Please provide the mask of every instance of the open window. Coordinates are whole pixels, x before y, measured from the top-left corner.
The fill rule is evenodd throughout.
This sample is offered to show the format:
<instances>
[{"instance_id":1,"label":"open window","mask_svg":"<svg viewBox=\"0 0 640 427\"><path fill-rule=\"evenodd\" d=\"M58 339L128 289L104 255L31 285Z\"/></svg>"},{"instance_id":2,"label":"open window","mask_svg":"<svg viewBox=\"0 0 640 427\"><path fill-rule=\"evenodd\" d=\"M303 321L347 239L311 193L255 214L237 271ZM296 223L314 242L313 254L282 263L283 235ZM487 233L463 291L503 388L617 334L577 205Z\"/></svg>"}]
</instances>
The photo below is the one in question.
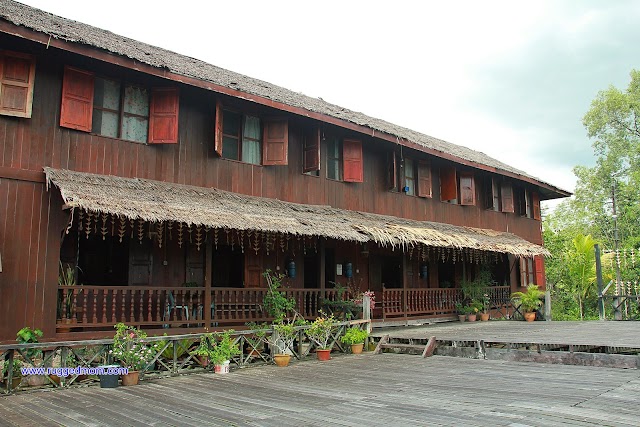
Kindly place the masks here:
<instances>
[{"instance_id":1,"label":"open window","mask_svg":"<svg viewBox=\"0 0 640 427\"><path fill-rule=\"evenodd\" d=\"M500 187L495 177L486 177L483 181L483 191L485 207L486 210L500 211Z\"/></svg>"},{"instance_id":2,"label":"open window","mask_svg":"<svg viewBox=\"0 0 640 427\"><path fill-rule=\"evenodd\" d=\"M541 220L541 215L540 200L539 193L536 192L532 192L533 217L533 219L537 220Z\"/></svg>"},{"instance_id":3,"label":"open window","mask_svg":"<svg viewBox=\"0 0 640 427\"><path fill-rule=\"evenodd\" d=\"M401 189L404 193L411 196L416 195L416 173L415 162L410 158L404 158L402 162L401 173L401 182L400 180Z\"/></svg>"},{"instance_id":4,"label":"open window","mask_svg":"<svg viewBox=\"0 0 640 427\"><path fill-rule=\"evenodd\" d=\"M63 81L60 126L105 136L143 143L178 143L178 121L179 99L178 89L174 87L148 89L143 86L115 79L95 75L91 72L70 67L65 67Z\"/></svg>"},{"instance_id":5,"label":"open window","mask_svg":"<svg viewBox=\"0 0 640 427\"><path fill-rule=\"evenodd\" d=\"M303 173L318 176L320 168L320 132L319 128L313 128L307 129L303 132Z\"/></svg>"},{"instance_id":6,"label":"open window","mask_svg":"<svg viewBox=\"0 0 640 427\"><path fill-rule=\"evenodd\" d=\"M440 169L440 195L441 201L446 202L453 203L457 203L458 195L457 175L455 167L451 166L442 166Z\"/></svg>"},{"instance_id":7,"label":"open window","mask_svg":"<svg viewBox=\"0 0 640 427\"><path fill-rule=\"evenodd\" d=\"M32 114L32 106L35 76L35 57L32 55L9 51L0 51L0 114L10 116L26 118L30 118Z\"/></svg>"},{"instance_id":8,"label":"open window","mask_svg":"<svg viewBox=\"0 0 640 427\"><path fill-rule=\"evenodd\" d=\"M333 136L326 136L327 158L327 178L333 180L341 180L342 174L342 145L339 139Z\"/></svg>"},{"instance_id":9,"label":"open window","mask_svg":"<svg viewBox=\"0 0 640 427\"><path fill-rule=\"evenodd\" d=\"M397 158L395 150L393 150L387 153L387 174L386 179L387 187L391 190L397 190L398 186L397 163Z\"/></svg>"}]
</instances>

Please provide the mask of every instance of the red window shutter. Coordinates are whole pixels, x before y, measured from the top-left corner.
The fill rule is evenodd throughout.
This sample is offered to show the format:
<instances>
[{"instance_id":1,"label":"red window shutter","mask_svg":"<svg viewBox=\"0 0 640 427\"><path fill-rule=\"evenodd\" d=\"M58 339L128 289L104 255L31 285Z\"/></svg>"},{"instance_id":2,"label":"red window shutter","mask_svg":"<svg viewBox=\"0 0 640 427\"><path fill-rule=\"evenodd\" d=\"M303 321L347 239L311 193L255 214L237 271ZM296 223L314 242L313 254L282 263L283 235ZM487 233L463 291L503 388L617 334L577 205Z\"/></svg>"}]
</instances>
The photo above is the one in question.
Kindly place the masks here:
<instances>
[{"instance_id":1,"label":"red window shutter","mask_svg":"<svg viewBox=\"0 0 640 427\"><path fill-rule=\"evenodd\" d=\"M457 192L456 171L455 167L451 166L444 166L440 168L440 188L441 192L440 196L441 200L442 201L456 200L458 196Z\"/></svg>"},{"instance_id":2,"label":"red window shutter","mask_svg":"<svg viewBox=\"0 0 640 427\"><path fill-rule=\"evenodd\" d=\"M360 140L345 139L343 142L343 164L344 182L363 182L363 161L362 144Z\"/></svg>"},{"instance_id":3,"label":"red window shutter","mask_svg":"<svg viewBox=\"0 0 640 427\"><path fill-rule=\"evenodd\" d=\"M507 212L514 213L513 189L510 183L502 183L501 186L502 212Z\"/></svg>"},{"instance_id":4,"label":"red window shutter","mask_svg":"<svg viewBox=\"0 0 640 427\"><path fill-rule=\"evenodd\" d=\"M288 123L287 119L271 119L264 122L263 161L263 165L288 165Z\"/></svg>"},{"instance_id":5,"label":"red window shutter","mask_svg":"<svg viewBox=\"0 0 640 427\"><path fill-rule=\"evenodd\" d=\"M178 143L178 124L179 102L179 92L178 88L172 87L166 88L153 88L151 94L150 111L149 130L148 143Z\"/></svg>"},{"instance_id":6,"label":"red window shutter","mask_svg":"<svg viewBox=\"0 0 640 427\"><path fill-rule=\"evenodd\" d=\"M418 163L418 197L432 197L431 167L429 162L425 160L420 160Z\"/></svg>"},{"instance_id":7,"label":"red window shutter","mask_svg":"<svg viewBox=\"0 0 640 427\"><path fill-rule=\"evenodd\" d=\"M90 132L92 128L93 98L94 94L94 77L93 73L69 67L65 67L62 91L62 102L61 109L60 126L85 131Z\"/></svg>"},{"instance_id":8,"label":"red window shutter","mask_svg":"<svg viewBox=\"0 0 640 427\"><path fill-rule=\"evenodd\" d=\"M544 262L544 258L540 255L534 257L535 272L535 276L536 284L541 288L545 287L546 283L545 279Z\"/></svg>"},{"instance_id":9,"label":"red window shutter","mask_svg":"<svg viewBox=\"0 0 640 427\"><path fill-rule=\"evenodd\" d=\"M460 204L463 205L475 205L475 183L473 174L468 172L464 172L460 174L460 193L461 197Z\"/></svg>"},{"instance_id":10,"label":"red window shutter","mask_svg":"<svg viewBox=\"0 0 640 427\"><path fill-rule=\"evenodd\" d=\"M309 130L305 131L304 136L303 159L303 173L320 170L320 132L319 128L314 128Z\"/></svg>"},{"instance_id":11,"label":"red window shutter","mask_svg":"<svg viewBox=\"0 0 640 427\"><path fill-rule=\"evenodd\" d=\"M218 156L222 156L223 146L223 107L221 101L216 101L215 122L214 148L215 152Z\"/></svg>"},{"instance_id":12,"label":"red window shutter","mask_svg":"<svg viewBox=\"0 0 640 427\"><path fill-rule=\"evenodd\" d=\"M17 117L30 118L32 113L32 106L35 75L35 57L31 55L7 51L0 52L0 114L4 115Z\"/></svg>"},{"instance_id":13,"label":"red window shutter","mask_svg":"<svg viewBox=\"0 0 640 427\"><path fill-rule=\"evenodd\" d=\"M539 194L536 192L532 192L533 215L534 220L541 220L541 216L540 201Z\"/></svg>"}]
</instances>

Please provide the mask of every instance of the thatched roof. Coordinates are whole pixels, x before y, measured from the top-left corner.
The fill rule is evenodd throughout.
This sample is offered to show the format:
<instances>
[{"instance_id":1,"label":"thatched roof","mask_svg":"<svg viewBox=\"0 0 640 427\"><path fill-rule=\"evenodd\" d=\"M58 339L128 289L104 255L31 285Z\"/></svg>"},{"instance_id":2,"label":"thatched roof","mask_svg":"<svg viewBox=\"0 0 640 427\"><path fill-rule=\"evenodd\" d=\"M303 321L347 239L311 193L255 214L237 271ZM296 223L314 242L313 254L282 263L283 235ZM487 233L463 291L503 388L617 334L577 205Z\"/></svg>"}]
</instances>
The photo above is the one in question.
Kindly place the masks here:
<instances>
[{"instance_id":1,"label":"thatched roof","mask_svg":"<svg viewBox=\"0 0 640 427\"><path fill-rule=\"evenodd\" d=\"M544 193L550 198L569 196L570 193L493 158L483 153L430 136L354 111L276 85L227 70L208 63L134 40L99 28L61 17L9 0L0 0L0 18L14 24L48 35L53 38L96 48L180 75L193 78L302 109L366 127L418 145L428 149L454 156L462 160L496 169L498 173L503 171L536 181L550 190ZM492 135L485 135L487 142L491 141Z\"/></svg>"},{"instance_id":2,"label":"thatched roof","mask_svg":"<svg viewBox=\"0 0 640 427\"><path fill-rule=\"evenodd\" d=\"M299 204L272 199L242 195L211 188L206 188L149 180L100 175L46 167L45 171L48 187L52 184L58 187L67 207L109 214L130 219L154 222L180 222L190 225L224 229L267 232L320 237L357 242L374 242L382 246L403 247L422 245L434 247L463 248L502 253L508 253L519 256L548 255L547 249L509 233L423 221L417 221L382 215L338 209L327 206Z\"/></svg>"}]
</instances>

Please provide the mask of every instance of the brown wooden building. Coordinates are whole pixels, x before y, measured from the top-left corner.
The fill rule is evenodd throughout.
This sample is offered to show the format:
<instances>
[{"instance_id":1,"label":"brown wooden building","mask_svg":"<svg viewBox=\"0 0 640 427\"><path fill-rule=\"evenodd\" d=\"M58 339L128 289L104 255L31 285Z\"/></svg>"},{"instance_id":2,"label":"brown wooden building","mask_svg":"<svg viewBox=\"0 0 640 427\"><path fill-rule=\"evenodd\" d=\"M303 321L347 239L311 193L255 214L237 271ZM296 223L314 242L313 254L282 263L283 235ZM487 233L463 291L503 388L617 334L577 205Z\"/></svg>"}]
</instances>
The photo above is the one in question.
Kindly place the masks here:
<instances>
[{"instance_id":1,"label":"brown wooden building","mask_svg":"<svg viewBox=\"0 0 640 427\"><path fill-rule=\"evenodd\" d=\"M162 332L168 327L200 328L266 318L260 307L266 284L261 273L267 269L286 274L285 282L305 316L315 316L324 298L336 298L334 283L376 292L376 317L451 315L462 279L471 279L481 268L490 269L494 283L491 295L507 295L525 283L545 284L539 201L565 196L569 193L480 153L230 71L7 0L0 2L0 339L11 339L22 326L40 327L47 336L98 335L120 320ZM59 286L59 275L70 265L78 285L73 287Z\"/></svg>"}]
</instances>

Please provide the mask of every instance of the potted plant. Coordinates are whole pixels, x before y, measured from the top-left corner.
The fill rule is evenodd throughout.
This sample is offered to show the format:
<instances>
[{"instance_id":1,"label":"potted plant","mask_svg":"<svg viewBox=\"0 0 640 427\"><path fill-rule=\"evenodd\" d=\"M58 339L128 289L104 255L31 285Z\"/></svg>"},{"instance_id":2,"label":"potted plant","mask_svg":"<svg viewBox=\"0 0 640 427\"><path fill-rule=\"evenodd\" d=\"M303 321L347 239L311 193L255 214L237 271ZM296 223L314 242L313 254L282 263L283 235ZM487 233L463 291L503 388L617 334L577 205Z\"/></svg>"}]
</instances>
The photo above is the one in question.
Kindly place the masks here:
<instances>
[{"instance_id":1,"label":"potted plant","mask_svg":"<svg viewBox=\"0 0 640 427\"><path fill-rule=\"evenodd\" d=\"M490 316L489 313L490 304L490 300L488 294L484 294L482 300L482 305L483 307L480 316L481 321L488 321Z\"/></svg>"},{"instance_id":2,"label":"potted plant","mask_svg":"<svg viewBox=\"0 0 640 427\"><path fill-rule=\"evenodd\" d=\"M543 304L544 291L541 291L538 286L534 284L530 284L527 288L526 292L514 292L511 296L512 301L516 304L519 304L524 312L524 317L526 321L531 322L535 320L536 312Z\"/></svg>"},{"instance_id":3,"label":"potted plant","mask_svg":"<svg viewBox=\"0 0 640 427\"><path fill-rule=\"evenodd\" d=\"M32 330L30 327L24 327L16 333L16 341L20 344L34 344L39 342L39 338L43 337L43 332L39 329ZM36 367L38 358L39 360L42 355L42 350L30 348L25 350L23 353L27 360L26 360L32 367ZM46 379L44 375L27 375L27 381L30 386L41 386L47 383Z\"/></svg>"},{"instance_id":4,"label":"potted plant","mask_svg":"<svg viewBox=\"0 0 640 427\"><path fill-rule=\"evenodd\" d=\"M463 323L466 319L468 313L469 315L469 307L464 305L460 302L457 302L455 305L457 313L458 313L458 320Z\"/></svg>"},{"instance_id":5,"label":"potted plant","mask_svg":"<svg viewBox=\"0 0 640 427\"><path fill-rule=\"evenodd\" d=\"M74 288L76 285L76 278L75 269L68 265L66 269L60 261L60 271L58 279L59 286L63 288L59 290L60 293L58 309L58 317L63 319L65 326L59 326L56 331L63 333L70 332L71 330L70 324L75 323L75 301ZM82 292L81 288L78 293Z\"/></svg>"},{"instance_id":6,"label":"potted plant","mask_svg":"<svg viewBox=\"0 0 640 427\"><path fill-rule=\"evenodd\" d=\"M122 366L128 369L128 374L122 376L122 385L135 385L139 383L140 370L144 370L155 356L154 352L157 348L157 344L150 346L144 343L147 334L143 331L132 326L128 326L122 322L115 325L116 330L116 334L114 335L112 348L109 352L115 360L120 361Z\"/></svg>"},{"instance_id":7,"label":"potted plant","mask_svg":"<svg viewBox=\"0 0 640 427\"><path fill-rule=\"evenodd\" d=\"M470 322L474 322L477 318L477 314L482 310L482 302L481 302L477 300L472 300L468 307L469 307L468 321Z\"/></svg>"},{"instance_id":8,"label":"potted plant","mask_svg":"<svg viewBox=\"0 0 640 427\"><path fill-rule=\"evenodd\" d=\"M285 275L272 273L271 269L267 269L263 274L268 284L268 288L263 298L263 305L269 316L273 317L275 322L281 321L286 318L288 313L295 310L296 303L294 298L286 296L285 292L281 291L282 281Z\"/></svg>"},{"instance_id":9,"label":"potted plant","mask_svg":"<svg viewBox=\"0 0 640 427\"><path fill-rule=\"evenodd\" d=\"M2 378L4 382L9 381L9 374L11 371L11 380L10 389L14 389L18 387L22 380L22 373L21 369L23 365L21 361L14 358L11 364L9 360L4 360L2 370ZM8 389L10 387L5 387Z\"/></svg>"},{"instance_id":10,"label":"potted plant","mask_svg":"<svg viewBox=\"0 0 640 427\"><path fill-rule=\"evenodd\" d=\"M291 352L297 335L296 326L305 322L303 321L296 321L294 316L294 320L283 320L272 325L273 333L270 338L267 339L270 345L274 347L277 351L273 356L275 364L280 367L287 367L291 358Z\"/></svg>"},{"instance_id":11,"label":"potted plant","mask_svg":"<svg viewBox=\"0 0 640 427\"><path fill-rule=\"evenodd\" d=\"M341 342L351 346L351 350L353 354L361 354L363 350L364 342L367 338L369 336L369 332L365 329L360 329L357 325L349 328L341 338Z\"/></svg>"},{"instance_id":12,"label":"potted plant","mask_svg":"<svg viewBox=\"0 0 640 427\"><path fill-rule=\"evenodd\" d=\"M206 333L201 336L200 342L197 348L189 354L194 356L202 367L207 368L209 365L213 351L215 340L213 333Z\"/></svg>"},{"instance_id":13,"label":"potted plant","mask_svg":"<svg viewBox=\"0 0 640 427\"><path fill-rule=\"evenodd\" d=\"M214 369L215 373L225 374L229 372L230 360L235 356L241 353L239 346L231 336L232 330L228 330L222 333L214 335L213 348L209 354L209 358L214 365Z\"/></svg>"},{"instance_id":14,"label":"potted plant","mask_svg":"<svg viewBox=\"0 0 640 427\"><path fill-rule=\"evenodd\" d=\"M335 320L332 314L327 316L324 312L320 311L321 316L311 323L309 328L305 332L308 338L318 346L316 353L318 360L326 361L330 359L331 347L329 343L332 337L333 332L335 328Z\"/></svg>"}]
</instances>

